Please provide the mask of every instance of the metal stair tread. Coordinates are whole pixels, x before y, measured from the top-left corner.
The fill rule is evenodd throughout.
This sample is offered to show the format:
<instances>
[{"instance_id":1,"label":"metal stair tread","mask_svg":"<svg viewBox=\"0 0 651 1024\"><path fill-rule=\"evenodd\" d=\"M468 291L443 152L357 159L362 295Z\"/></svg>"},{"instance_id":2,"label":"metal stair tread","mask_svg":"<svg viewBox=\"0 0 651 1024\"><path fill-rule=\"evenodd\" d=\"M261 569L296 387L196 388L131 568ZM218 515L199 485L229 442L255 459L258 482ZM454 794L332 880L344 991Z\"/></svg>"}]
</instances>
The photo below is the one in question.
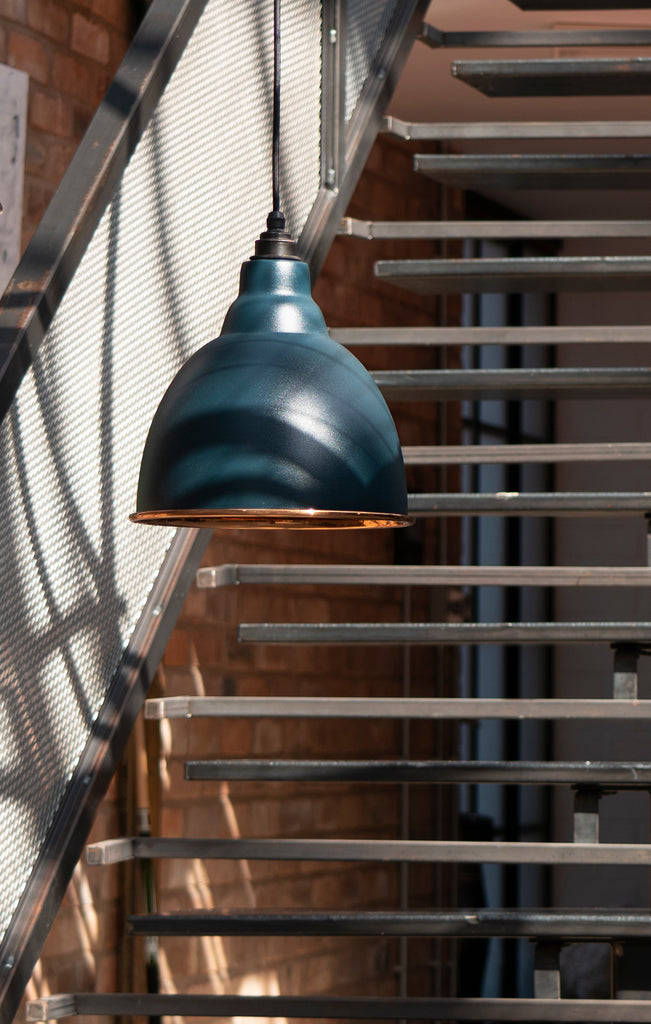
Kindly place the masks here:
<instances>
[{"instance_id":1,"label":"metal stair tread","mask_svg":"<svg viewBox=\"0 0 651 1024\"><path fill-rule=\"evenodd\" d=\"M587 325L582 327L537 326L533 327L405 327L398 326L378 328L368 327L330 328L330 337L347 346L387 345L444 346L496 344L504 345L555 344L647 344L651 342L651 325L631 325L617 326Z\"/></svg>"},{"instance_id":2,"label":"metal stair tread","mask_svg":"<svg viewBox=\"0 0 651 1024\"><path fill-rule=\"evenodd\" d=\"M588 367L525 369L398 370L372 371L371 376L387 400L463 400L475 397L515 399L532 398L590 398L603 400L618 397L648 397L651 387L651 367L639 366L635 367Z\"/></svg>"},{"instance_id":3,"label":"metal stair tread","mask_svg":"<svg viewBox=\"0 0 651 1024\"><path fill-rule=\"evenodd\" d=\"M575 46L587 47L598 46L634 46L638 47L651 45L651 30L639 28L625 29L559 29L522 31L514 30L487 30L441 31L432 24L425 22L418 37L419 41L433 48L494 47L552 47Z\"/></svg>"},{"instance_id":4,"label":"metal stair tread","mask_svg":"<svg viewBox=\"0 0 651 1024\"><path fill-rule=\"evenodd\" d=\"M520 153L474 154L415 154L414 159L414 170L441 183L464 189L493 189L508 190L531 189L567 189L571 190L612 189L646 189L650 188L651 155L642 153L592 154L561 153L557 154L530 154Z\"/></svg>"},{"instance_id":5,"label":"metal stair tread","mask_svg":"<svg viewBox=\"0 0 651 1024\"><path fill-rule=\"evenodd\" d=\"M609 762L580 761L574 762L512 761L461 761L281 760L219 759L185 761L185 780L328 781L407 782L413 783L472 784L493 783L515 785L583 785L600 788L626 789L651 788L651 763L635 762Z\"/></svg>"},{"instance_id":6,"label":"metal stair tread","mask_svg":"<svg viewBox=\"0 0 651 1024\"><path fill-rule=\"evenodd\" d=\"M651 515L651 492L497 492L492 493L425 494L409 494L409 513L415 516L489 515L602 516Z\"/></svg>"},{"instance_id":7,"label":"metal stair tread","mask_svg":"<svg viewBox=\"0 0 651 1024\"><path fill-rule=\"evenodd\" d=\"M644 460L651 458L651 442L599 442L593 443L547 443L495 445L423 446L402 446L404 465L460 465L477 464L589 462Z\"/></svg>"},{"instance_id":8,"label":"metal stair tread","mask_svg":"<svg viewBox=\"0 0 651 1024\"><path fill-rule=\"evenodd\" d=\"M554 97L645 96L651 94L651 57L617 57L550 59L495 60L485 61L454 61L451 65L451 75L490 97Z\"/></svg>"},{"instance_id":9,"label":"metal stair tread","mask_svg":"<svg viewBox=\"0 0 651 1024\"><path fill-rule=\"evenodd\" d=\"M524 239L541 238L557 240L567 238L651 237L651 221L641 220L540 220L472 221L373 221L347 217L342 220L338 233L345 236L373 240L410 239Z\"/></svg>"},{"instance_id":10,"label":"metal stair tread","mask_svg":"<svg viewBox=\"0 0 651 1024\"><path fill-rule=\"evenodd\" d=\"M651 586L651 566L530 566L434 565L326 564L253 564L227 563L222 565L201 567L196 574L196 585L201 589L212 589L235 585L259 584L266 585L316 585L320 586L373 585L427 586L438 585L591 586Z\"/></svg>"},{"instance_id":11,"label":"metal stair tread","mask_svg":"<svg viewBox=\"0 0 651 1024\"><path fill-rule=\"evenodd\" d=\"M450 1020L483 1021L489 1019L504 1021L595 1022L599 1024L649 1024L651 1020L651 1001L642 999L546 999L426 997L381 997L267 996L123 993L66 993L42 998L27 1003L27 1020L31 1022L53 1020L72 1015L124 1015L238 1017L277 1017L375 1019Z\"/></svg>"},{"instance_id":12,"label":"metal stair tread","mask_svg":"<svg viewBox=\"0 0 651 1024\"><path fill-rule=\"evenodd\" d=\"M430 140L434 141L484 139L511 141L523 139L651 138L651 125L649 121L561 121L523 121L441 122L413 122L387 115L383 122L383 131L407 140Z\"/></svg>"},{"instance_id":13,"label":"metal stair tread","mask_svg":"<svg viewBox=\"0 0 651 1024\"><path fill-rule=\"evenodd\" d=\"M208 697L177 697L148 699L145 703L145 718L153 720L201 717L336 718L387 718L473 720L502 718L543 720L601 719L626 721L651 718L651 700L546 698L528 700L496 698L436 698L280 697Z\"/></svg>"},{"instance_id":14,"label":"metal stair tread","mask_svg":"<svg viewBox=\"0 0 651 1024\"><path fill-rule=\"evenodd\" d=\"M458 937L521 936L536 938L565 938L591 940L603 938L647 937L651 931L651 912L645 909L557 910L531 908L507 909L466 908L407 911L352 911L310 910L301 912L283 911L234 911L223 912L204 910L186 912L130 915L127 930L134 935L363 935L389 934L394 935L442 935Z\"/></svg>"},{"instance_id":15,"label":"metal stair tread","mask_svg":"<svg viewBox=\"0 0 651 1024\"><path fill-rule=\"evenodd\" d=\"M411 840L288 838L225 839L218 838L120 837L91 844L86 849L87 864L97 866L114 864L136 859L181 859L322 861L327 860L374 862L386 861L431 863L558 864L618 864L651 866L651 845L643 843L506 842L502 841L481 842L450 840Z\"/></svg>"},{"instance_id":16,"label":"metal stair tread","mask_svg":"<svg viewBox=\"0 0 651 1024\"><path fill-rule=\"evenodd\" d=\"M379 622L337 623L333 622L295 623L240 623L237 632L238 640L243 643L302 644L412 645L425 644L497 644L502 645L523 644L618 643L651 645L651 622L566 622L552 621L548 622L475 622L471 623L425 622L393 623Z\"/></svg>"},{"instance_id":17,"label":"metal stair tread","mask_svg":"<svg viewBox=\"0 0 651 1024\"><path fill-rule=\"evenodd\" d=\"M651 256L583 256L579 257L555 256L527 258L522 257L463 259L401 259L379 260L374 264L374 273L377 278L421 294L443 294L523 291L528 292L587 291L635 291L647 288L651 265Z\"/></svg>"},{"instance_id":18,"label":"metal stair tread","mask_svg":"<svg viewBox=\"0 0 651 1024\"><path fill-rule=\"evenodd\" d=\"M522 10L531 11L578 11L603 10L619 12L623 9L650 10L649 0L623 0L623 3L617 3L612 0L510 0Z\"/></svg>"}]
</instances>

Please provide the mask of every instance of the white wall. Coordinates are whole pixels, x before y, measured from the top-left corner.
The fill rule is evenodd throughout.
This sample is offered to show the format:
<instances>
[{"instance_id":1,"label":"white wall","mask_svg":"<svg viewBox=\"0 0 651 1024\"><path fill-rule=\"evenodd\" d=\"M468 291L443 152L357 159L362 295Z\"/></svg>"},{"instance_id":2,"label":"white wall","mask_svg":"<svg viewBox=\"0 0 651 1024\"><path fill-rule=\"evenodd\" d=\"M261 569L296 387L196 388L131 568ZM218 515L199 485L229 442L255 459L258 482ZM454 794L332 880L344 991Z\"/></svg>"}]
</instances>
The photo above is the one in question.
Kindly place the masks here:
<instances>
[{"instance_id":1,"label":"white wall","mask_svg":"<svg viewBox=\"0 0 651 1024\"><path fill-rule=\"evenodd\" d=\"M0 199L3 209L0 219L0 295L3 292L17 264L20 254L25 145L27 118L27 102L29 77L26 73L0 64Z\"/></svg>"}]
</instances>

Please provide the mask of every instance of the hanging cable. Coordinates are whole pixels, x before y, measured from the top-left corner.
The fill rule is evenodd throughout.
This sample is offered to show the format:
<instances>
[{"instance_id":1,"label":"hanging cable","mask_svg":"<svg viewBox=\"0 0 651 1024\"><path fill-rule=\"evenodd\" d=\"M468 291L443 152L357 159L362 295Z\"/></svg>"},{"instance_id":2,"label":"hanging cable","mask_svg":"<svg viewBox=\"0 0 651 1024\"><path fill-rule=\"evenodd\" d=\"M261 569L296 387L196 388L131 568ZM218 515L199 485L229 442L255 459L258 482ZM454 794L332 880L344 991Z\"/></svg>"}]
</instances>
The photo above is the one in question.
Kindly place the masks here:
<instances>
[{"instance_id":1,"label":"hanging cable","mask_svg":"<svg viewBox=\"0 0 651 1024\"><path fill-rule=\"evenodd\" d=\"M277 257L296 258L295 242L286 231L286 218L280 207L280 130L281 108L281 17L280 12L281 0L273 0L273 84L272 107L272 209L267 218L267 228L256 242L255 251L256 257Z\"/></svg>"},{"instance_id":2,"label":"hanging cable","mask_svg":"<svg viewBox=\"0 0 651 1024\"><path fill-rule=\"evenodd\" d=\"M272 207L272 212L280 214L280 99L281 95L280 88L280 61L281 57L280 40L280 0L274 0L274 16L273 39L274 54L273 63L273 108L272 139L272 190L273 194Z\"/></svg>"}]
</instances>

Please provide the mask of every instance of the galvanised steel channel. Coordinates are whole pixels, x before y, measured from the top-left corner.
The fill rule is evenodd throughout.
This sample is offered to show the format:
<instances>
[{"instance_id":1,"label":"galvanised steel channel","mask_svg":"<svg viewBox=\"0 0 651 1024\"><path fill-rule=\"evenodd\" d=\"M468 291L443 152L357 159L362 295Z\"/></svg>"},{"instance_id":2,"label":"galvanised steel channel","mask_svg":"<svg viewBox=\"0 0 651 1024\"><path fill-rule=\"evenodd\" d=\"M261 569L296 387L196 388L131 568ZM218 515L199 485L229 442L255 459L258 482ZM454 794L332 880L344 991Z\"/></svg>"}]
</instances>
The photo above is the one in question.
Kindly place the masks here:
<instances>
[{"instance_id":1,"label":"galvanised steel channel","mask_svg":"<svg viewBox=\"0 0 651 1024\"><path fill-rule=\"evenodd\" d=\"M624 325L620 327L597 325L588 325L584 327L549 326L517 327L415 327L355 328L332 328L329 333L333 339L348 346L378 345L383 346L410 346L503 345L593 345L648 344L651 340L651 325Z\"/></svg>"},{"instance_id":2,"label":"galvanised steel channel","mask_svg":"<svg viewBox=\"0 0 651 1024\"><path fill-rule=\"evenodd\" d=\"M369 240L390 239L440 239L546 239L561 240L567 238L648 238L651 234L651 222L644 220L555 220L545 221L533 220L483 221L366 221L348 217L342 220L338 231L339 235ZM418 161L427 159L423 157L415 157Z\"/></svg>"},{"instance_id":3,"label":"galvanised steel channel","mask_svg":"<svg viewBox=\"0 0 651 1024\"><path fill-rule=\"evenodd\" d=\"M556 368L540 370L529 369L507 370L451 370L373 371L372 377L388 401L454 401L475 398L513 400L536 399L548 400L565 398L570 399L647 398L651 387L651 369L644 366L636 367L580 368L566 369ZM418 278L418 269L415 277L408 276L408 288ZM391 277L391 271L387 269L386 277ZM651 272L651 257L649 257L649 272Z\"/></svg>"},{"instance_id":4,"label":"galvanised steel channel","mask_svg":"<svg viewBox=\"0 0 651 1024\"><path fill-rule=\"evenodd\" d=\"M561 785L588 786L592 789L651 789L651 763L549 762L517 762L393 761L291 761L234 759L234 760L186 761L184 775L187 780L222 780L394 782L460 784Z\"/></svg>"},{"instance_id":5,"label":"galvanised steel channel","mask_svg":"<svg viewBox=\"0 0 651 1024\"><path fill-rule=\"evenodd\" d=\"M414 157L414 169L441 183L465 189L566 189L583 191L593 189L646 189L650 187L649 172L651 165L651 155L643 153L629 154L520 154L447 154L443 155L419 154ZM554 222L550 221L550 230L554 229Z\"/></svg>"},{"instance_id":6,"label":"galvanised steel channel","mask_svg":"<svg viewBox=\"0 0 651 1024\"><path fill-rule=\"evenodd\" d=\"M518 999L392 998L262 996L111 994L75 993L46 997L35 1001L28 1006L27 1020L31 1022L53 1020L75 1015L131 1015L170 1016L327 1018L432 1020L578 1022L602 1024L651 1024L651 1000Z\"/></svg>"},{"instance_id":7,"label":"galvanised steel channel","mask_svg":"<svg viewBox=\"0 0 651 1024\"><path fill-rule=\"evenodd\" d=\"M428 23L424 23L419 37L420 41L435 49L443 47L453 48L503 47L507 48L583 46L581 47L628 46L638 47L651 45L651 30L639 28L629 29L596 29L556 30L510 31L442 31Z\"/></svg>"},{"instance_id":8,"label":"galvanised steel channel","mask_svg":"<svg viewBox=\"0 0 651 1024\"><path fill-rule=\"evenodd\" d=\"M492 493L428 494L409 494L409 513L415 516L499 515L504 516L538 515L543 516L638 516L651 514L651 492L557 492L535 493L513 492Z\"/></svg>"},{"instance_id":9,"label":"galvanised steel channel","mask_svg":"<svg viewBox=\"0 0 651 1024\"><path fill-rule=\"evenodd\" d=\"M484 95L493 97L646 96L651 94L651 57L603 57L599 58L471 61L454 61L450 67L453 76L481 91Z\"/></svg>"},{"instance_id":10,"label":"galvanised steel channel","mask_svg":"<svg viewBox=\"0 0 651 1024\"><path fill-rule=\"evenodd\" d=\"M495 910L483 908L468 908L461 910L436 910L393 912L341 912L337 911L271 912L265 911L220 913L208 911L134 915L128 919L128 932L134 935L185 936L283 935L407 935L420 936L561 938L579 940L651 938L651 912L643 910L549 910L545 909Z\"/></svg>"},{"instance_id":11,"label":"galvanised steel channel","mask_svg":"<svg viewBox=\"0 0 651 1024\"><path fill-rule=\"evenodd\" d=\"M115 864L137 859L180 859L361 862L456 863L598 865L651 866L651 845L642 843L554 842L487 842L432 840L425 841L409 840L317 839L241 839L125 837L91 844L87 848L87 863L94 866Z\"/></svg>"},{"instance_id":12,"label":"galvanised steel channel","mask_svg":"<svg viewBox=\"0 0 651 1024\"><path fill-rule=\"evenodd\" d=\"M510 0L519 8L526 11L580 11L591 10L620 11L622 6L610 0ZM639 9L648 10L648 0L626 0L626 8L638 10Z\"/></svg>"},{"instance_id":13,"label":"galvanised steel channel","mask_svg":"<svg viewBox=\"0 0 651 1024\"><path fill-rule=\"evenodd\" d=\"M648 121L565 121L561 120L549 121L468 122L456 123L452 122L432 123L407 121L388 115L383 121L383 130L406 140L425 140L440 141L489 139L493 140L516 141L530 139L649 139L651 131ZM645 9L649 5L644 1Z\"/></svg>"},{"instance_id":14,"label":"galvanised steel channel","mask_svg":"<svg viewBox=\"0 0 651 1024\"><path fill-rule=\"evenodd\" d=\"M502 566L461 566L325 565L266 565L226 564L221 566L200 568L195 577L198 589L211 589L233 585L259 584L272 585L389 585L434 586L438 585L566 586L651 586L651 568L647 567Z\"/></svg>"},{"instance_id":15,"label":"galvanised steel channel","mask_svg":"<svg viewBox=\"0 0 651 1024\"><path fill-rule=\"evenodd\" d=\"M386 644L500 644L588 644L601 643L638 644L651 649L651 622L628 622L606 621L602 622L494 623L376 623L241 623L238 628L238 639L244 643L341 644L379 645Z\"/></svg>"},{"instance_id":16,"label":"galvanised steel channel","mask_svg":"<svg viewBox=\"0 0 651 1024\"><path fill-rule=\"evenodd\" d=\"M398 285L420 294L469 294L526 292L549 293L581 291L588 292L646 290L651 269L651 256L587 256L577 257L561 256L559 257L452 259L415 259L378 261L375 265L375 275L382 280Z\"/></svg>"},{"instance_id":17,"label":"galvanised steel channel","mask_svg":"<svg viewBox=\"0 0 651 1024\"><path fill-rule=\"evenodd\" d=\"M507 445L415 446L402 446L404 465L461 465L539 463L555 464L569 462L593 462L651 460L651 444L644 442L606 442L602 443L513 444Z\"/></svg>"},{"instance_id":18,"label":"galvanised steel channel","mask_svg":"<svg viewBox=\"0 0 651 1024\"><path fill-rule=\"evenodd\" d=\"M570 720L579 719L617 721L627 723L651 719L651 699L541 699L537 700L470 698L394 698L216 697L173 697L148 700L145 705L145 718L153 720L201 717L240 718L325 718L459 720L505 719L528 720Z\"/></svg>"}]
</instances>

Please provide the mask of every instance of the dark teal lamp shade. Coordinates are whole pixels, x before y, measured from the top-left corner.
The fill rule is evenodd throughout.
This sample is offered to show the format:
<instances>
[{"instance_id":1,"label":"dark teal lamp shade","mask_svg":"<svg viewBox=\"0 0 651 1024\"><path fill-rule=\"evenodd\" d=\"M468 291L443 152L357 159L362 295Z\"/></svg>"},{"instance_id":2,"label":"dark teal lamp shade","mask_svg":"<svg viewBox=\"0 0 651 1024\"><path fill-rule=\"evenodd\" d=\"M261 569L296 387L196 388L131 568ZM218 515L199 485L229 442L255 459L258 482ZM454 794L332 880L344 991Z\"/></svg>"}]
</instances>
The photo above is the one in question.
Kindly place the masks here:
<instances>
[{"instance_id":1,"label":"dark teal lamp shade","mask_svg":"<svg viewBox=\"0 0 651 1024\"><path fill-rule=\"evenodd\" d=\"M239 296L228 312L220 336L194 354L180 370L162 400L151 425L142 460L134 522L177 526L299 528L400 526L409 524L404 466L394 423L380 392L361 363L329 336L320 310L311 297L308 265L292 258L253 258L242 266Z\"/></svg>"}]
</instances>

